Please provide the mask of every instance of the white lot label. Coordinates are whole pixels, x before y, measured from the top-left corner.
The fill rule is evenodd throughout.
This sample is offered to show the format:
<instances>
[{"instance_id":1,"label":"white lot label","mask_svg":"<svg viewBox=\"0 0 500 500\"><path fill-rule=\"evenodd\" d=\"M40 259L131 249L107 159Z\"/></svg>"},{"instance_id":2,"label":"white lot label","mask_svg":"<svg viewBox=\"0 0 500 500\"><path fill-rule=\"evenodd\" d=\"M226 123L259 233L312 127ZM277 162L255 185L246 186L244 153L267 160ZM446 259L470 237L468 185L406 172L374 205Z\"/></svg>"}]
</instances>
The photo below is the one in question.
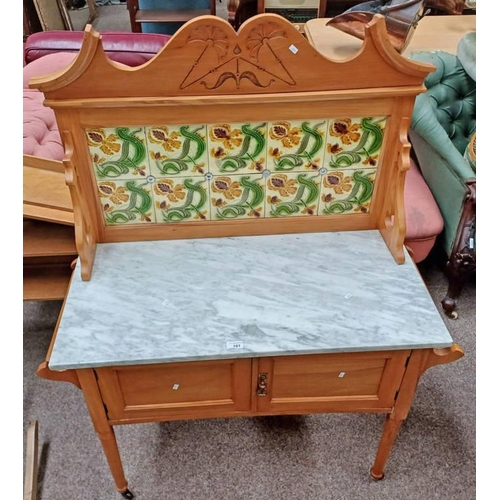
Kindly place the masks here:
<instances>
[{"instance_id":1,"label":"white lot label","mask_svg":"<svg viewBox=\"0 0 500 500\"><path fill-rule=\"evenodd\" d=\"M227 342L226 345L227 349L241 349L244 347L244 343L240 341L229 341L231 342Z\"/></svg>"}]
</instances>

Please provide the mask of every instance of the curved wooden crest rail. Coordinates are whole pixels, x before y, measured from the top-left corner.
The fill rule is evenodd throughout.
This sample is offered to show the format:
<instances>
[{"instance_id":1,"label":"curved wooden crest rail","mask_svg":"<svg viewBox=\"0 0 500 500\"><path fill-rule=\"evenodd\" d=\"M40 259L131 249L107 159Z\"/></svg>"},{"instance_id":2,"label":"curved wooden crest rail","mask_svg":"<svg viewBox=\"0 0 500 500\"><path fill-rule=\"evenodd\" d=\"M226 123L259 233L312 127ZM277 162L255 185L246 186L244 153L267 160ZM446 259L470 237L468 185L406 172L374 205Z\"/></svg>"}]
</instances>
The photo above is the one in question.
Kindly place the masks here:
<instances>
[{"instance_id":1,"label":"curved wooden crest rail","mask_svg":"<svg viewBox=\"0 0 500 500\"><path fill-rule=\"evenodd\" d=\"M87 25L82 48L72 65L59 73L32 79L29 86L45 93L45 104L54 109L66 152L64 162L74 210L77 249L82 263L82 278L90 280L96 243L105 242L346 230L379 229L396 262L402 263L405 228L403 200L404 175L409 166L409 146L407 134L415 96L424 90L423 79L434 67L405 59L389 44L383 16L376 16L368 26L363 47L355 57L339 63L325 58L286 20L274 14L262 14L249 19L236 33L227 21L213 16L202 16L185 24L154 59L137 68L128 68L106 58L99 34ZM167 154L168 130L176 129L172 144L185 146L193 130L205 143L205 161L189 163L190 171L201 165L208 185L200 195L210 199L208 209L177 216L168 207L179 197L155 198L154 192L182 189L195 196L194 181L175 188L173 170L152 165L172 156ZM242 214L242 207L220 209L244 189L242 177L235 179L215 165L217 153L228 156L228 149L213 141L227 133L230 149L234 130L246 124L249 136L257 131L265 141L260 158L253 158L254 172L247 162L241 172L262 173L265 177L249 186L262 202ZM149 178L152 185L131 190L107 177L97 148L116 135L115 129L130 137L128 163L143 154L131 142L141 141L151 155L143 165L135 164L135 173ZM377 165L377 172L364 171L353 181L353 170L339 175L331 165L349 166L355 148L342 157L334 156L334 149L345 143L328 142L340 128L357 133L358 153L366 135L372 146L383 132L383 141L374 155L360 156L354 166ZM102 197L112 198L118 188L129 204L148 189L150 200L140 201L122 217ZM333 204L330 200L337 199L335 185L348 178L352 190L367 196L352 194L347 203ZM293 144L303 138L291 162L278 164L288 133ZM301 210L282 195L296 195L302 181ZM164 135L164 150L153 149L148 133L159 141ZM289 165L303 161L299 174L289 178ZM227 200L216 193L226 193L231 186L235 188ZM307 182L316 168L315 187ZM114 162L125 150L123 141L120 152L110 159ZM309 148L316 156L305 160ZM243 144L246 132L238 130ZM161 186L154 182L168 176ZM129 214L142 210L139 218Z\"/></svg>"}]
</instances>

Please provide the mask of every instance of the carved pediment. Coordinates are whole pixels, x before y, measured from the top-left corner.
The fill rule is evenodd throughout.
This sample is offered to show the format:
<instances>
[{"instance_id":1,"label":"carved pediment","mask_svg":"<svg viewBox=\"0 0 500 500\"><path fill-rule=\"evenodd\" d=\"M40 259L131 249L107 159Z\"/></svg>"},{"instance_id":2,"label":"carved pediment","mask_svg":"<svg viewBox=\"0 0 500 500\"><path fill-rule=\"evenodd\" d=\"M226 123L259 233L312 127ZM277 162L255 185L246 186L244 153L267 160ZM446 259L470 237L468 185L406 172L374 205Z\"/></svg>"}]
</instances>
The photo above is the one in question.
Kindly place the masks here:
<instances>
[{"instance_id":1,"label":"carved pediment","mask_svg":"<svg viewBox=\"0 0 500 500\"><path fill-rule=\"evenodd\" d=\"M321 55L289 21L275 14L262 14L251 18L236 32L226 20L213 16L201 16L187 23L174 35L157 55L142 66L131 68L111 61L104 52L100 35L87 25L82 49L71 67L57 74L33 79L30 85L43 91L48 98L105 98L110 95L136 98L149 97L160 98L197 95L253 94L257 93L362 89L401 86L419 86L432 66L409 60L399 54L388 41L384 16L377 16L366 26L367 32L363 46L355 57L340 62L331 60Z\"/></svg>"}]
</instances>

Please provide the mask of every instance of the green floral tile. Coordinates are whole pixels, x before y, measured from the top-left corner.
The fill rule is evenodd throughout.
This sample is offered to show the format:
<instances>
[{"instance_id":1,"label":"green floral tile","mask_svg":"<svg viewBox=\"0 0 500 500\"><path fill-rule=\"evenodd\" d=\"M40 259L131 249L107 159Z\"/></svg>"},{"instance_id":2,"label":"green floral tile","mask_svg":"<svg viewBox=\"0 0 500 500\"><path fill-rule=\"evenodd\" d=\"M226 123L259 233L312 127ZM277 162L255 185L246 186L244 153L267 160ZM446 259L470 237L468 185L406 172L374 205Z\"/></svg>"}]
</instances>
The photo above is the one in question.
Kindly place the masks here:
<instances>
[{"instance_id":1,"label":"green floral tile","mask_svg":"<svg viewBox=\"0 0 500 500\"><path fill-rule=\"evenodd\" d=\"M306 216L317 215L321 178L320 174L298 173L272 173L266 180L266 217L301 216Z\"/></svg>"},{"instance_id":2,"label":"green floral tile","mask_svg":"<svg viewBox=\"0 0 500 500\"><path fill-rule=\"evenodd\" d=\"M101 128L86 129L86 133L106 225L213 220L222 220L275 217L327 215L347 213L368 213L386 124L386 117L249 123Z\"/></svg>"},{"instance_id":3,"label":"green floral tile","mask_svg":"<svg viewBox=\"0 0 500 500\"><path fill-rule=\"evenodd\" d=\"M209 169L215 175L228 175L244 173L257 173L266 170L266 152L265 147L267 128L267 122L255 123L219 124L207 125L208 137L209 161Z\"/></svg>"},{"instance_id":4,"label":"green floral tile","mask_svg":"<svg viewBox=\"0 0 500 500\"><path fill-rule=\"evenodd\" d=\"M211 220L220 220L242 218L258 218L264 216L265 193L265 177L261 174L253 174L250 175L214 176L210 183L210 193L211 215Z\"/></svg>"},{"instance_id":5,"label":"green floral tile","mask_svg":"<svg viewBox=\"0 0 500 500\"><path fill-rule=\"evenodd\" d=\"M148 162L146 156L146 151L144 131L142 127L118 127L114 128L94 128L85 130L96 179L130 179L136 177L146 177L150 174Z\"/></svg>"},{"instance_id":6,"label":"green floral tile","mask_svg":"<svg viewBox=\"0 0 500 500\"><path fill-rule=\"evenodd\" d=\"M325 141L327 125L327 120L302 121L282 121L269 123L268 128L268 139L267 152L268 158L267 165L269 170L278 172L297 171L317 171L322 167L324 159Z\"/></svg>"},{"instance_id":7,"label":"green floral tile","mask_svg":"<svg viewBox=\"0 0 500 500\"><path fill-rule=\"evenodd\" d=\"M178 177L154 179L152 183L152 188L154 200L154 209L157 222L201 221L210 219L210 210L208 194L208 175L204 177Z\"/></svg>"},{"instance_id":8,"label":"green floral tile","mask_svg":"<svg viewBox=\"0 0 500 500\"><path fill-rule=\"evenodd\" d=\"M319 205L319 215L331 215L349 213L368 213L370 209L370 205L374 187L374 183L377 171L374 167L370 169L363 169L336 171L329 171L323 175L321 182L321 195Z\"/></svg>"},{"instance_id":9,"label":"green floral tile","mask_svg":"<svg viewBox=\"0 0 500 500\"><path fill-rule=\"evenodd\" d=\"M157 177L169 177L177 175L188 176L203 176L208 170L208 163L205 125L192 125L172 126L146 126L146 137L151 174Z\"/></svg>"},{"instance_id":10,"label":"green floral tile","mask_svg":"<svg viewBox=\"0 0 500 500\"><path fill-rule=\"evenodd\" d=\"M374 118L359 118L353 119L349 118L335 119L329 121L325 161L324 166L330 169L336 170L367 166L370 167L377 167L382 146L386 121L386 117L378 117Z\"/></svg>"},{"instance_id":11,"label":"green floral tile","mask_svg":"<svg viewBox=\"0 0 500 500\"><path fill-rule=\"evenodd\" d=\"M97 183L101 204L106 225L115 225L145 223L156 222L153 210L153 201L150 179L139 179L137 180L123 180L103 181Z\"/></svg>"}]
</instances>

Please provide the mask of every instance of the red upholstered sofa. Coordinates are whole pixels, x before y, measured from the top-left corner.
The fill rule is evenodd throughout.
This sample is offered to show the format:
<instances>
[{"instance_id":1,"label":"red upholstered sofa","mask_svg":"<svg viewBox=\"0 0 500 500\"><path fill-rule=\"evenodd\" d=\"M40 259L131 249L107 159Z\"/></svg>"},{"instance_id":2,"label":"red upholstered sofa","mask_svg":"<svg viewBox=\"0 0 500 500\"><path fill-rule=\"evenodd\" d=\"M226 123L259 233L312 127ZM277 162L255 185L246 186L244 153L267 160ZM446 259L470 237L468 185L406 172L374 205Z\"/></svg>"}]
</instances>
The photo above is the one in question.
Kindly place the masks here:
<instances>
[{"instance_id":1,"label":"red upholstered sofa","mask_svg":"<svg viewBox=\"0 0 500 500\"><path fill-rule=\"evenodd\" d=\"M84 31L46 31L32 34L27 39L24 45L23 56L23 153L29 155L56 160L61 160L63 156L63 150L53 112L51 109L43 106L43 96L39 91L27 88L31 77L42 75L61 69L71 62L81 47ZM106 54L114 61L131 66L138 66L148 61L163 47L171 35L153 34L139 34L127 32L102 32L102 39Z\"/></svg>"},{"instance_id":2,"label":"red upholstered sofa","mask_svg":"<svg viewBox=\"0 0 500 500\"><path fill-rule=\"evenodd\" d=\"M47 31L33 34L25 41L23 57L24 87L23 154L61 161L64 153L54 115L51 109L43 106L43 94L27 87L31 77L47 74L60 69L71 63L81 46L84 33L80 31ZM443 229L443 222L439 209L416 164L412 161L410 170L407 174L405 188L405 205L407 229L405 243L414 261L418 263L425 259L434 245L437 236ZM111 60L131 66L137 66L149 61L165 44L171 36L160 34L120 32L102 32L103 47Z\"/></svg>"}]
</instances>

